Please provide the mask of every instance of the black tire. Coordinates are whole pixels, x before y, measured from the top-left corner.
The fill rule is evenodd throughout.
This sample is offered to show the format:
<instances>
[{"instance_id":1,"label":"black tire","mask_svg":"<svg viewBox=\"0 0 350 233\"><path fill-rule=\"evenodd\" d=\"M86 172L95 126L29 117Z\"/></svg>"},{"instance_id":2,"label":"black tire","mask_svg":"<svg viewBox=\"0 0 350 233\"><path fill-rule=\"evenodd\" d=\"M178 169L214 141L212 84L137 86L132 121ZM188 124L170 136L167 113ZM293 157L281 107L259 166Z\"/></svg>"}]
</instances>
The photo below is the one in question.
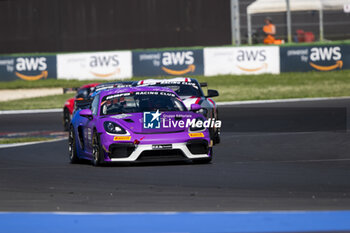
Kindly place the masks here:
<instances>
[{"instance_id":1,"label":"black tire","mask_svg":"<svg viewBox=\"0 0 350 233\"><path fill-rule=\"evenodd\" d=\"M215 130L214 141L213 139L214 144L219 144L221 140L220 137L220 128L219 128ZM216 119L219 120L219 116L218 109L216 111Z\"/></svg>"},{"instance_id":2,"label":"black tire","mask_svg":"<svg viewBox=\"0 0 350 233\"><path fill-rule=\"evenodd\" d=\"M96 131L95 131L93 135L92 144L93 151L92 152L93 156L92 163L94 166L101 166L103 163L103 153L101 145L99 136Z\"/></svg>"},{"instance_id":3,"label":"black tire","mask_svg":"<svg viewBox=\"0 0 350 233\"><path fill-rule=\"evenodd\" d=\"M214 144L219 144L221 140L220 137L220 135L217 131L214 137Z\"/></svg>"},{"instance_id":4,"label":"black tire","mask_svg":"<svg viewBox=\"0 0 350 233\"><path fill-rule=\"evenodd\" d=\"M75 135L74 128L72 125L69 130L68 143L69 158L71 163L79 163L80 161L79 157L77 156L76 143L76 139Z\"/></svg>"},{"instance_id":5,"label":"black tire","mask_svg":"<svg viewBox=\"0 0 350 233\"><path fill-rule=\"evenodd\" d=\"M64 108L63 115L63 123L64 131L68 131L69 130L70 122L70 114L68 109L66 108Z\"/></svg>"}]
</instances>

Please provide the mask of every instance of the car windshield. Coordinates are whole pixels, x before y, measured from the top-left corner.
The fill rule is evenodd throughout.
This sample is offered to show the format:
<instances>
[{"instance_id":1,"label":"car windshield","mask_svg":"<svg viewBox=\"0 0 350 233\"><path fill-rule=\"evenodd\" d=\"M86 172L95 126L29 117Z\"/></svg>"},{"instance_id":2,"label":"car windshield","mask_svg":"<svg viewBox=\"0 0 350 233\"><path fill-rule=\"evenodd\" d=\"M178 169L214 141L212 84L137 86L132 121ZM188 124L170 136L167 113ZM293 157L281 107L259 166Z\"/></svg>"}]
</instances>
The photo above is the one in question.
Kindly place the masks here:
<instances>
[{"instance_id":1,"label":"car windshield","mask_svg":"<svg viewBox=\"0 0 350 233\"><path fill-rule=\"evenodd\" d=\"M100 111L102 115L109 115L125 113L131 113L153 111L159 110L162 111L185 111L186 109L182 102L174 93L161 91L137 91L139 92L123 93L115 94L106 96L102 98Z\"/></svg>"},{"instance_id":2,"label":"car windshield","mask_svg":"<svg viewBox=\"0 0 350 233\"><path fill-rule=\"evenodd\" d=\"M88 97L91 91L91 88L82 88L78 90L77 93L76 98L84 98L84 99Z\"/></svg>"},{"instance_id":3,"label":"car windshield","mask_svg":"<svg viewBox=\"0 0 350 233\"><path fill-rule=\"evenodd\" d=\"M171 89L178 95L182 97L185 96L190 96L201 97L202 95L200 89L196 84L197 83L189 82L163 82L165 83L160 83L150 84L153 86L158 86L167 87Z\"/></svg>"}]
</instances>

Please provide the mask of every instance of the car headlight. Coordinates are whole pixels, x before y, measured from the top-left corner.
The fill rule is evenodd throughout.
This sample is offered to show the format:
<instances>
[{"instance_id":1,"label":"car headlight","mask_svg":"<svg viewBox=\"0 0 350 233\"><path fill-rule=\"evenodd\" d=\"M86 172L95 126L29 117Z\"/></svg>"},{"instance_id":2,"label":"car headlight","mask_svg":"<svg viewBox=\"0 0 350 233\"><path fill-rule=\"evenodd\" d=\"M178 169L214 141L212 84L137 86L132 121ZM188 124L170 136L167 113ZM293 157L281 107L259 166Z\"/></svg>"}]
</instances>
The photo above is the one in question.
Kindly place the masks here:
<instances>
[{"instance_id":1,"label":"car headlight","mask_svg":"<svg viewBox=\"0 0 350 233\"><path fill-rule=\"evenodd\" d=\"M189 131L193 132L197 131L201 131L205 130L204 124L204 120L201 118L196 118L195 124L190 126ZM200 122L202 123L197 123Z\"/></svg>"},{"instance_id":2,"label":"car headlight","mask_svg":"<svg viewBox=\"0 0 350 233\"><path fill-rule=\"evenodd\" d=\"M125 129L124 129L116 123L114 122L109 121L105 121L104 124L104 128L106 131L107 132L113 134L125 134L127 133Z\"/></svg>"}]
</instances>

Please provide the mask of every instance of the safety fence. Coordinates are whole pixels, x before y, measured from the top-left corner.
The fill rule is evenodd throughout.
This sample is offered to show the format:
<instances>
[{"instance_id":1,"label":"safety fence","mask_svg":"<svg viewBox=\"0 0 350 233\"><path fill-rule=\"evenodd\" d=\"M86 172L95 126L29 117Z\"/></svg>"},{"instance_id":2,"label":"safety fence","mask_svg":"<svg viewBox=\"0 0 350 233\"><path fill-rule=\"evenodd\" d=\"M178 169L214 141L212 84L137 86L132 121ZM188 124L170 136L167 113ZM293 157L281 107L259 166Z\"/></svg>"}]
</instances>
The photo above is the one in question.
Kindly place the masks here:
<instances>
[{"instance_id":1,"label":"safety fence","mask_svg":"<svg viewBox=\"0 0 350 233\"><path fill-rule=\"evenodd\" d=\"M350 45L316 45L314 46L292 46L288 47L270 46L224 47L211 47L200 49L166 50L124 51L92 52L50 55L0 56L0 81L9 81L19 79L31 81L49 78L59 79L97 80L127 79L132 77L151 76L181 76L202 75L209 76L230 74L234 75L249 74L259 74L266 73L277 74L285 72L326 71L350 69Z\"/></svg>"}]
</instances>

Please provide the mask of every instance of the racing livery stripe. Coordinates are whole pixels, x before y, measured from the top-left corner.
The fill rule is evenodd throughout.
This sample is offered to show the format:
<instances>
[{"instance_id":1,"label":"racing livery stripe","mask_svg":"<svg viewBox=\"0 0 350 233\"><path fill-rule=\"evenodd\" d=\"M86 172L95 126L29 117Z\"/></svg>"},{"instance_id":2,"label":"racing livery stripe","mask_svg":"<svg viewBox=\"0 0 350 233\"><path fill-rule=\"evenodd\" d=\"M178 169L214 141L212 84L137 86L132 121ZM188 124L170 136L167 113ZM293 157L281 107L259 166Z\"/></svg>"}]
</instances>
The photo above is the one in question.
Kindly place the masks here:
<instances>
[{"instance_id":1,"label":"racing livery stripe","mask_svg":"<svg viewBox=\"0 0 350 233\"><path fill-rule=\"evenodd\" d=\"M215 108L215 104L213 100L209 98L207 98L213 105Z\"/></svg>"},{"instance_id":2,"label":"racing livery stripe","mask_svg":"<svg viewBox=\"0 0 350 233\"><path fill-rule=\"evenodd\" d=\"M182 100L186 107L189 108L190 108L191 104L194 104L196 100L197 97L193 97L195 98L189 98Z\"/></svg>"},{"instance_id":3,"label":"racing livery stripe","mask_svg":"<svg viewBox=\"0 0 350 233\"><path fill-rule=\"evenodd\" d=\"M216 112L216 105L214 101L212 99L208 98L206 98L210 101L208 102L211 102L213 106L214 112Z\"/></svg>"}]
</instances>

